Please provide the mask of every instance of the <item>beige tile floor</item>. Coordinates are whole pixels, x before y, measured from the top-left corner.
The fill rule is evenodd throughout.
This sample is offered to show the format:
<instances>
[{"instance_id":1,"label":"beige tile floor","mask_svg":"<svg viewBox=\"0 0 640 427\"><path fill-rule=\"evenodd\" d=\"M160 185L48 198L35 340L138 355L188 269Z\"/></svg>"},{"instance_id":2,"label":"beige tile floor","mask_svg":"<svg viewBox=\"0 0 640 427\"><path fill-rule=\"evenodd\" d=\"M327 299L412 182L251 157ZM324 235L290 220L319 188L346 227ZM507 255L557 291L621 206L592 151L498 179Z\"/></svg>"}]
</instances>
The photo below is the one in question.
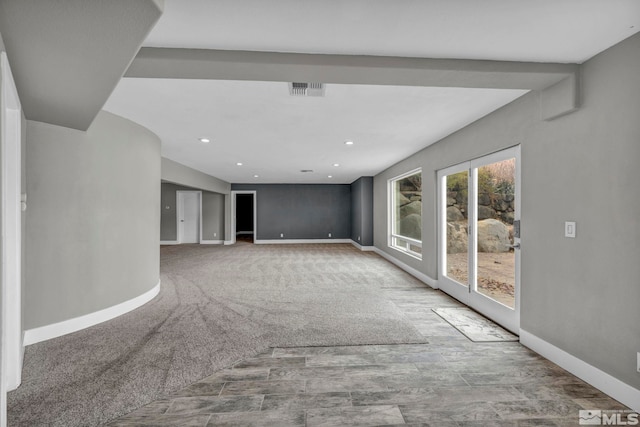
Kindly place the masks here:
<instances>
[{"instance_id":1,"label":"beige tile floor","mask_svg":"<svg viewBox=\"0 0 640 427\"><path fill-rule=\"evenodd\" d=\"M112 426L309 426L350 426L401 425L446 427L453 426L577 426L579 409L626 409L623 405L516 342L473 343L433 312L432 308L461 306L442 292L421 288L388 288L384 291L429 341L425 344L283 348L271 348L226 370L220 371L164 399L156 401L108 424Z\"/></svg>"}]
</instances>

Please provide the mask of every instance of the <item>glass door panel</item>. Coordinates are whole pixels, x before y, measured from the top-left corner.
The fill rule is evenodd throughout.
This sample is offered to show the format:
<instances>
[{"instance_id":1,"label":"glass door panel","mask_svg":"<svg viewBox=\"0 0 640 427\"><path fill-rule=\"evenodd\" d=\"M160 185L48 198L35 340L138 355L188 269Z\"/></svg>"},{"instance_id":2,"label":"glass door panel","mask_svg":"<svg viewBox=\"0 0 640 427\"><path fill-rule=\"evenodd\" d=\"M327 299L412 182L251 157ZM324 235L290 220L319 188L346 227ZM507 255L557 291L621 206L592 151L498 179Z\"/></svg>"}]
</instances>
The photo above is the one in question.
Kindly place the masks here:
<instances>
[{"instance_id":1,"label":"glass door panel","mask_svg":"<svg viewBox=\"0 0 640 427\"><path fill-rule=\"evenodd\" d=\"M467 170L453 174L444 176L446 191L446 276L460 284L465 286L469 286L469 265L468 242L468 184L469 174Z\"/></svg>"},{"instance_id":2,"label":"glass door panel","mask_svg":"<svg viewBox=\"0 0 640 427\"><path fill-rule=\"evenodd\" d=\"M476 259L476 292L510 308L515 309L515 255L514 244L515 186L516 158L511 158L477 167L477 212L476 235L477 248Z\"/></svg>"}]
</instances>

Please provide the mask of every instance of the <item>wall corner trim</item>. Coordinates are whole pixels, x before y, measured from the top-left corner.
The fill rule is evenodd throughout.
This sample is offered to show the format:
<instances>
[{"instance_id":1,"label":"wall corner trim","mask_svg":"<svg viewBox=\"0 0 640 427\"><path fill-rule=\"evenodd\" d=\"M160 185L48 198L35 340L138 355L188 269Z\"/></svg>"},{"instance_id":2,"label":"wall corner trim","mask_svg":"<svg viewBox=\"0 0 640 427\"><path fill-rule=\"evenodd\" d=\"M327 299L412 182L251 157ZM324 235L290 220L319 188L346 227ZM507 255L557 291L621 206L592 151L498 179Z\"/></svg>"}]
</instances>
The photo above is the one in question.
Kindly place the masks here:
<instances>
[{"instance_id":1,"label":"wall corner trim","mask_svg":"<svg viewBox=\"0 0 640 427\"><path fill-rule=\"evenodd\" d=\"M180 243L177 241L160 241L160 245L176 245Z\"/></svg>"},{"instance_id":2,"label":"wall corner trim","mask_svg":"<svg viewBox=\"0 0 640 427\"><path fill-rule=\"evenodd\" d=\"M142 306L157 296L160 291L160 279L157 284L150 290L132 299L98 311L60 322L31 329L25 331L24 336L24 346L30 345L82 330L98 324L115 318Z\"/></svg>"},{"instance_id":3,"label":"wall corner trim","mask_svg":"<svg viewBox=\"0 0 640 427\"><path fill-rule=\"evenodd\" d=\"M390 262L394 264L400 268L418 279L428 285L434 289L438 289L438 284L437 280L430 277L425 274L420 272L397 259L385 252L376 247L374 247L373 251Z\"/></svg>"},{"instance_id":4,"label":"wall corner trim","mask_svg":"<svg viewBox=\"0 0 640 427\"><path fill-rule=\"evenodd\" d=\"M522 329L520 331L520 340L521 344L527 347L600 390L632 409L633 411L640 412L640 391L599 369L576 357L540 338Z\"/></svg>"},{"instance_id":5,"label":"wall corner trim","mask_svg":"<svg viewBox=\"0 0 640 427\"><path fill-rule=\"evenodd\" d=\"M363 246L356 242L352 240L351 239L351 244L358 249L364 252L366 251L370 251L375 252L375 247L373 246Z\"/></svg>"},{"instance_id":6,"label":"wall corner trim","mask_svg":"<svg viewBox=\"0 0 640 427\"><path fill-rule=\"evenodd\" d=\"M235 244L235 240L225 240L224 243L224 245L231 245Z\"/></svg>"}]
</instances>

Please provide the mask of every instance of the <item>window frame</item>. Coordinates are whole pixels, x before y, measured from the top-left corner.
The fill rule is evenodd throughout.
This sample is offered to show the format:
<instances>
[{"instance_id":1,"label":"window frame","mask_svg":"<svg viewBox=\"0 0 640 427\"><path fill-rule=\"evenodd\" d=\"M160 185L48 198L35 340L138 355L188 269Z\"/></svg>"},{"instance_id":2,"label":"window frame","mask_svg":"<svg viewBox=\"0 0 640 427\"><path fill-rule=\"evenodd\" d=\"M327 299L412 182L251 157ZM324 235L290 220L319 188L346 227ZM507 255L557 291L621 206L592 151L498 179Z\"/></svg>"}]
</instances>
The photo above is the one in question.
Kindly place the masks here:
<instances>
[{"instance_id":1,"label":"window frame","mask_svg":"<svg viewBox=\"0 0 640 427\"><path fill-rule=\"evenodd\" d=\"M411 249L412 246L419 247L422 251L422 238L419 240L411 238L395 233L396 216L395 201L395 185L397 181L419 173L422 179L422 167L419 167L387 180L387 191L388 199L387 203L388 215L388 228L387 232L388 236L388 247L401 252L422 261L422 253ZM421 210L421 219L422 217L422 208ZM422 187L420 191L422 192Z\"/></svg>"}]
</instances>

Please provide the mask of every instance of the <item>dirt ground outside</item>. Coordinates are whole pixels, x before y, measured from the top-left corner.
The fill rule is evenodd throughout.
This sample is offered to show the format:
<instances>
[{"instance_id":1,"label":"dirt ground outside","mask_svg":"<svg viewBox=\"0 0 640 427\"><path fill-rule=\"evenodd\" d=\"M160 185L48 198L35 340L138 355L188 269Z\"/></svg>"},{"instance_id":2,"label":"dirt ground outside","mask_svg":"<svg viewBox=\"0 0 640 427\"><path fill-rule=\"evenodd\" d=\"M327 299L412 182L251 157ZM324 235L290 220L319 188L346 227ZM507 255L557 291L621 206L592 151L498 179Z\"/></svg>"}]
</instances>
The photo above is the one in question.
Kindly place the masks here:
<instances>
[{"instance_id":1,"label":"dirt ground outside","mask_svg":"<svg viewBox=\"0 0 640 427\"><path fill-rule=\"evenodd\" d=\"M501 253L489 253L479 252L478 255L478 291L483 294L501 303L513 308L515 304L514 289L515 291L515 256L513 252ZM467 253L459 253L455 254L447 254L447 275L452 278L464 284L468 284L468 270Z\"/></svg>"}]
</instances>

